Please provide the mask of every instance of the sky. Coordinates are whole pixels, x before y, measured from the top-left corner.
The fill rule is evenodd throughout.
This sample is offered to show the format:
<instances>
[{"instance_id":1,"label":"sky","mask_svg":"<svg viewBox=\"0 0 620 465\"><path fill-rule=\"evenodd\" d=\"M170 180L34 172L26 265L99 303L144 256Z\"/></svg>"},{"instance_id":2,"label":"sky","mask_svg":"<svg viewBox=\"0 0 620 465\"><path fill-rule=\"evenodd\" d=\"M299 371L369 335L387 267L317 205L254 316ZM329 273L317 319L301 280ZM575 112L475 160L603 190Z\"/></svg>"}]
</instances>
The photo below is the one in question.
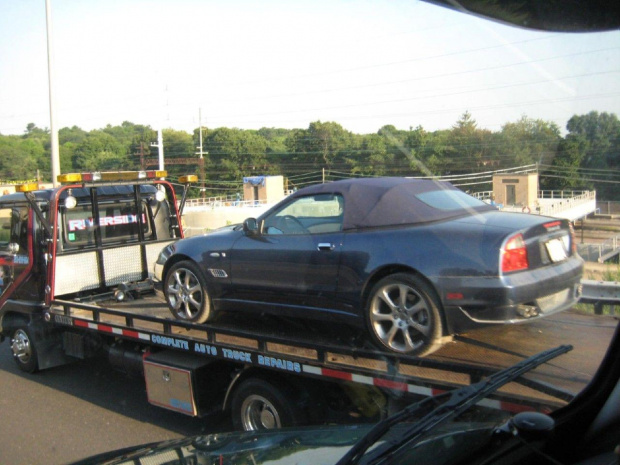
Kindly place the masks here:
<instances>
[{"instance_id":1,"label":"sky","mask_svg":"<svg viewBox=\"0 0 620 465\"><path fill-rule=\"evenodd\" d=\"M283 0L242 1L234 0L50 0L52 15L53 77L57 126L91 130L128 121L153 127L191 131L198 126L255 129L263 127L306 128L313 121L334 121L355 133L372 133L388 123L402 129L420 126L427 130L450 129L467 110L481 127L496 131L524 116L553 122L563 129L571 116L592 111L620 113L620 32L569 34L529 31L483 20L418 1L332 0L287 1ZM45 0L0 0L0 134L24 134L28 122L44 128L50 127L45 9Z\"/></svg>"}]
</instances>

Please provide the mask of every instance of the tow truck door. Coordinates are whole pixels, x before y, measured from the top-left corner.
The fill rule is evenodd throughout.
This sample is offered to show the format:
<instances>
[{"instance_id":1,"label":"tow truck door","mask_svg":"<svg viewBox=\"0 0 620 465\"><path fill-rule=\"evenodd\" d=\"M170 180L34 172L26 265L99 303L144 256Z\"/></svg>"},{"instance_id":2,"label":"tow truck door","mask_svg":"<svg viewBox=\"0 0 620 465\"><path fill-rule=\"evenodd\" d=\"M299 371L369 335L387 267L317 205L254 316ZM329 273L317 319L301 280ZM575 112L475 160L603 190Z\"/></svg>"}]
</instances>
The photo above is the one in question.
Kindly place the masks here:
<instances>
[{"instance_id":1,"label":"tow truck door","mask_svg":"<svg viewBox=\"0 0 620 465\"><path fill-rule=\"evenodd\" d=\"M25 206L14 206L0 207L0 307L16 291L26 278L32 267L33 256L32 251L32 241L29 234L31 230L31 217L29 208Z\"/></svg>"}]
</instances>

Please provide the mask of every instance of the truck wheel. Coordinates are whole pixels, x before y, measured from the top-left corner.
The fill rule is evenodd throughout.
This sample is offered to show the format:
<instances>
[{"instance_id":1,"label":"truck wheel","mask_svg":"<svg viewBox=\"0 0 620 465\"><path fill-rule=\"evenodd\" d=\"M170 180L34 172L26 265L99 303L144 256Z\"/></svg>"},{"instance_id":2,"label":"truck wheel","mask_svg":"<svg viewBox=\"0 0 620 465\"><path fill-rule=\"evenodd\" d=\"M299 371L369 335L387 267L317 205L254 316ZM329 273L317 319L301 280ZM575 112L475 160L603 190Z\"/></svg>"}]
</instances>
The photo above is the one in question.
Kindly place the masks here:
<instances>
[{"instance_id":1,"label":"truck wheel","mask_svg":"<svg viewBox=\"0 0 620 465\"><path fill-rule=\"evenodd\" d=\"M29 373L33 373L39 370L38 363L37 352L33 341L27 328L19 328L12 333L11 340L11 348L13 355L15 361L20 370Z\"/></svg>"},{"instance_id":2,"label":"truck wheel","mask_svg":"<svg viewBox=\"0 0 620 465\"><path fill-rule=\"evenodd\" d=\"M401 354L420 356L427 355L439 348L442 334L442 326L440 310L440 305L431 286L418 276L405 273L398 273L387 277L381 280L372 288L367 306L367 321L370 334L379 347Z\"/></svg>"},{"instance_id":3,"label":"truck wheel","mask_svg":"<svg viewBox=\"0 0 620 465\"><path fill-rule=\"evenodd\" d=\"M233 427L237 430L250 431L273 429L304 424L306 420L306 416L296 400L282 387L278 387L261 379L247 379L235 390L231 406Z\"/></svg>"},{"instance_id":4,"label":"truck wheel","mask_svg":"<svg viewBox=\"0 0 620 465\"><path fill-rule=\"evenodd\" d=\"M209 297L206 288L205 281L201 272L196 264L190 261L182 261L173 265L168 272L164 280L164 293L169 307L174 317L180 320L197 323L203 323L209 320L211 316L211 307Z\"/></svg>"}]
</instances>

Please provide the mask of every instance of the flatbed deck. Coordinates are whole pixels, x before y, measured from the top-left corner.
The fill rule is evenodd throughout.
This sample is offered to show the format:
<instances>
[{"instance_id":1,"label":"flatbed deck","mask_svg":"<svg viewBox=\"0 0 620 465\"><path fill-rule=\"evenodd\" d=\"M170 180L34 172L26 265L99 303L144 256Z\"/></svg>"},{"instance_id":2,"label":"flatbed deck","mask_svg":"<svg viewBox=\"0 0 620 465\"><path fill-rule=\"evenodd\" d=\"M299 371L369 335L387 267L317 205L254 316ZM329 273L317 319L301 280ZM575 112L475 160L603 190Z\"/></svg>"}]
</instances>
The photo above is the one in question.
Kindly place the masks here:
<instances>
[{"instance_id":1,"label":"flatbed deck","mask_svg":"<svg viewBox=\"0 0 620 465\"><path fill-rule=\"evenodd\" d=\"M569 311L526 325L495 326L458 336L429 357L421 358L396 356L376 350L355 328L272 316L228 312L218 315L213 323L198 325L174 320L160 294L155 293L133 301L121 302L105 301L90 305L58 301L51 307L57 323L116 334L120 337L139 339L165 347L185 349L189 352L218 357L241 353L239 363L269 358L298 366L301 371L313 376L325 376L338 380L354 380L358 377L367 383L420 395L434 395L447 389L470 384L491 373L509 366L530 355L566 343L579 344L579 350L544 365L520 380L503 387L498 396L553 407L562 406L586 385L599 363L601 355L590 353L598 348L581 342L587 333L586 341L599 340L605 347L612 335L617 322L613 318L585 315Z\"/></svg>"}]
</instances>

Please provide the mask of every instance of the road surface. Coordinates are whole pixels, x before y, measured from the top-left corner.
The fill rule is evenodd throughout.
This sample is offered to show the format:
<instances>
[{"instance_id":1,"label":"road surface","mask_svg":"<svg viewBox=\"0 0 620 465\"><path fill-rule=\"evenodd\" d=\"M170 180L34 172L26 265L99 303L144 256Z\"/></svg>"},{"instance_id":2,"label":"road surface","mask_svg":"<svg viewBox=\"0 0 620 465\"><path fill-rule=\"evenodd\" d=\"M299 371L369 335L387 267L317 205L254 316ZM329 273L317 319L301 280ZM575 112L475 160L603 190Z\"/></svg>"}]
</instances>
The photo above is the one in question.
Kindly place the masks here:
<instances>
[{"instance_id":1,"label":"road surface","mask_svg":"<svg viewBox=\"0 0 620 465\"><path fill-rule=\"evenodd\" d=\"M144 381L140 378L130 378L111 369L105 359L90 360L52 369L33 375L22 374L11 359L8 342L0 343L0 463L4 465L43 463L51 465L62 464L105 451L151 442L230 429L230 423L224 418L196 419L148 405ZM575 347L573 351L554 360L538 371L537 378L575 392L581 389L593 375L615 330L618 320L609 316L584 315L569 311L530 324L493 327L461 335L434 354L432 358L482 364L498 368L508 366L526 356L559 344L571 343Z\"/></svg>"}]
</instances>

